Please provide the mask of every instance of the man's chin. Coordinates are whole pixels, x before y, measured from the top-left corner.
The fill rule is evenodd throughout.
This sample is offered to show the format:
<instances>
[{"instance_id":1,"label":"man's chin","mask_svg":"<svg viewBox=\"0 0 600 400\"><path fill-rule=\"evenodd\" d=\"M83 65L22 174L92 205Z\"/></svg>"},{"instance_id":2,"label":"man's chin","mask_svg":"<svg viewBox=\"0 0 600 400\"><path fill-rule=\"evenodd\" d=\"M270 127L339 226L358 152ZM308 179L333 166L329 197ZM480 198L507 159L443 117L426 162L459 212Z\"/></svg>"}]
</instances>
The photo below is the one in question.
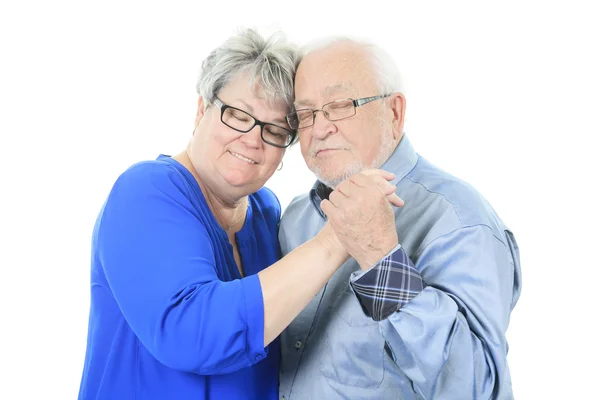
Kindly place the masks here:
<instances>
[{"instance_id":1,"label":"man's chin","mask_svg":"<svg viewBox=\"0 0 600 400\"><path fill-rule=\"evenodd\" d=\"M311 169L319 181L329 187L333 189L340 183L351 176L361 171L361 167L360 169L359 166L353 166L353 168L349 168L345 170L341 171L323 171L318 168Z\"/></svg>"}]
</instances>

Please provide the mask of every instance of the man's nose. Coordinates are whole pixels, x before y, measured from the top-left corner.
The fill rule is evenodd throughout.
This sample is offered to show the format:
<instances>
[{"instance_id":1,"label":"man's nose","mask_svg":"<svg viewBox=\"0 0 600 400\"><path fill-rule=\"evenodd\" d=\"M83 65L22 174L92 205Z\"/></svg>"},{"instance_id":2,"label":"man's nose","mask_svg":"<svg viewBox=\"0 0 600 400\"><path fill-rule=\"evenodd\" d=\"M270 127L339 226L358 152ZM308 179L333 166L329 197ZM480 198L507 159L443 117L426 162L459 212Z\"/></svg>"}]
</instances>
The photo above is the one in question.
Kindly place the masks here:
<instances>
[{"instance_id":1,"label":"man's nose","mask_svg":"<svg viewBox=\"0 0 600 400\"><path fill-rule=\"evenodd\" d=\"M322 139L335 132L335 125L330 121L326 117L324 111L320 110L316 110L314 116L314 123L312 127L312 133L314 138L322 140Z\"/></svg>"}]
</instances>

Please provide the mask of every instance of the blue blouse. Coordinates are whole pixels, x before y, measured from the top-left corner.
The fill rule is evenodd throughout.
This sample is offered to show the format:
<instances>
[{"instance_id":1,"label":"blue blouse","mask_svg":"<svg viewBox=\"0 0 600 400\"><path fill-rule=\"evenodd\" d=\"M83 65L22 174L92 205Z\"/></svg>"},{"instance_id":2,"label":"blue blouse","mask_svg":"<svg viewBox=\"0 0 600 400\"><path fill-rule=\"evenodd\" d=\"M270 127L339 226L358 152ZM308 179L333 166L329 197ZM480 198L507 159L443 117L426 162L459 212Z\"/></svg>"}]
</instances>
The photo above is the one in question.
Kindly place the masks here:
<instances>
[{"instance_id":1,"label":"blue blouse","mask_svg":"<svg viewBox=\"0 0 600 400\"><path fill-rule=\"evenodd\" d=\"M119 177L98 217L93 234L91 269L91 302L87 349L79 399L277 399L279 344L277 339L264 349L264 308L261 288L257 273L277 261L280 255L276 228L282 211L274 193L265 188L249 196L247 216L243 227L236 237L246 277L242 278L235 262L231 244L211 212L195 179L187 169L170 157L161 155L155 160L135 164Z\"/></svg>"}]
</instances>

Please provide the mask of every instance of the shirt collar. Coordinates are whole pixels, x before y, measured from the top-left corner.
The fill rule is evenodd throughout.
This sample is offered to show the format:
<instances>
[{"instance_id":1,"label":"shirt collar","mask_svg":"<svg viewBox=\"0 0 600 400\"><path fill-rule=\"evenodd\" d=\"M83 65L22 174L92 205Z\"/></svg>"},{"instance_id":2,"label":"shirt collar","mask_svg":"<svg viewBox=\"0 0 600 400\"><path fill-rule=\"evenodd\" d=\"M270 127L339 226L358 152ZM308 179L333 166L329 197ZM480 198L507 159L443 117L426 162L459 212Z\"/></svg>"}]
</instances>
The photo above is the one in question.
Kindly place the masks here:
<instances>
[{"instance_id":1,"label":"shirt collar","mask_svg":"<svg viewBox=\"0 0 600 400\"><path fill-rule=\"evenodd\" d=\"M395 174L395 178L391 183L396 185L413 169L417 162L418 157L406 135L404 133L402 139L386 162L382 165L381 169ZM320 207L320 202L328 197L333 190L317 180L308 194L313 205L321 216L326 219L325 215Z\"/></svg>"}]
</instances>

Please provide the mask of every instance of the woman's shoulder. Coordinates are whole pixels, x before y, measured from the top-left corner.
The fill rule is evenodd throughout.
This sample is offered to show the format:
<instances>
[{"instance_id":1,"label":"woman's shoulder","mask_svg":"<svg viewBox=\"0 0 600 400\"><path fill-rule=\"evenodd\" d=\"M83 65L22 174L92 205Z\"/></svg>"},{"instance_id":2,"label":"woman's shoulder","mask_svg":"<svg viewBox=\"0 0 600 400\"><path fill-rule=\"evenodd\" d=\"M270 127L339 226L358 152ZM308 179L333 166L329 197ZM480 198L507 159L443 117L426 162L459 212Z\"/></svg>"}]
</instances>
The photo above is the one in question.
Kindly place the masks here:
<instances>
[{"instance_id":1,"label":"woman's shoulder","mask_svg":"<svg viewBox=\"0 0 600 400\"><path fill-rule=\"evenodd\" d=\"M123 185L124 184L130 189L134 189L138 190L146 188L151 189L166 189L170 187L174 189L181 186L186 180L182 170L177 168L177 164L168 157L160 155L156 160L147 160L138 162L128 167L117 179L117 184Z\"/></svg>"},{"instance_id":2,"label":"woman's shoulder","mask_svg":"<svg viewBox=\"0 0 600 400\"><path fill-rule=\"evenodd\" d=\"M279 200L272 190L266 187L264 187L256 192L250 195L254 206L258 208L262 213L270 215L278 221L281 215L281 206Z\"/></svg>"},{"instance_id":3,"label":"woman's shoulder","mask_svg":"<svg viewBox=\"0 0 600 400\"><path fill-rule=\"evenodd\" d=\"M193 191L185 175L169 160L160 157L155 160L140 161L130 166L117 177L106 199L106 203L114 206L119 205L123 207L163 207L168 204L172 207L180 206L189 207L191 203L195 203L196 196L193 195Z\"/></svg>"}]
</instances>

